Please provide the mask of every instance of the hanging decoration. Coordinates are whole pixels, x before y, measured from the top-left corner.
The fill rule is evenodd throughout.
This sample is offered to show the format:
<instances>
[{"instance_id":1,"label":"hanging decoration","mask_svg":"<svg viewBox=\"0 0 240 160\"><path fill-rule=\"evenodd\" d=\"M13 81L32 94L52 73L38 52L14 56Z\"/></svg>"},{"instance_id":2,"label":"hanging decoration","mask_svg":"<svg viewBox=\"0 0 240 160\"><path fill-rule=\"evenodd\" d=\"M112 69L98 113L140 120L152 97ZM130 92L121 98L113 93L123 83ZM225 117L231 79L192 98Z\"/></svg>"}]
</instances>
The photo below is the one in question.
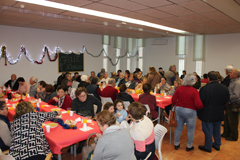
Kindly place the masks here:
<instances>
[{"instance_id":1,"label":"hanging decoration","mask_svg":"<svg viewBox=\"0 0 240 160\"><path fill-rule=\"evenodd\" d=\"M86 47L84 45L81 52L80 50L80 53L84 53L84 51L87 51L85 52L93 57L97 57L102 56L100 55L104 53L112 65L115 66L118 64L120 58L122 58L128 55L128 57L133 57L137 56L138 55L138 51L137 49L136 53L132 56L131 53L127 53L127 51L125 51L125 54L121 56L116 56L116 59L117 59L115 63L114 64L113 59L115 59L115 58L112 57L112 58L108 55L104 49L104 48L101 50L99 54L95 55L91 54L93 53L88 52ZM116 47L115 52L113 55L114 56L116 55L117 49Z\"/></svg>"},{"instance_id":2,"label":"hanging decoration","mask_svg":"<svg viewBox=\"0 0 240 160\"><path fill-rule=\"evenodd\" d=\"M7 62L6 53L6 46L2 46L1 49L1 56L0 57L5 58L5 66L7 66Z\"/></svg>"},{"instance_id":3,"label":"hanging decoration","mask_svg":"<svg viewBox=\"0 0 240 160\"><path fill-rule=\"evenodd\" d=\"M43 50L43 54L41 56L40 60L34 60L30 58L26 49L24 46L21 46L20 53L18 55L17 59L15 60L11 57L9 53L6 52L6 47L4 46L2 46L1 53L1 57L4 58L5 58L5 66L7 66L7 62L12 65L16 64L19 60L20 59L22 54L24 54L29 61L33 63L40 64L44 63L43 62L43 58L47 55L46 54L48 55L48 59L52 62L56 61L56 60L58 57L58 51L56 50L57 51L53 54L55 54L53 59L52 60L47 46L45 46Z\"/></svg>"},{"instance_id":4,"label":"hanging decoration","mask_svg":"<svg viewBox=\"0 0 240 160\"><path fill-rule=\"evenodd\" d=\"M36 64L41 64L43 63L43 59L46 55L47 54L49 61L53 62L57 60L59 52L67 54L72 53L86 53L91 56L96 58L102 56L100 55L105 54L108 59L113 66L116 66L118 63L120 58L124 58L126 56L130 57L134 57L138 55L138 49L134 55L131 55L131 53L127 53L127 51L125 51L124 55L115 57L117 50L116 48L115 51L115 52L112 57L109 56L104 49L103 47L100 52L96 55L93 54L89 52L85 46L83 46L81 51L79 52L68 52L60 51L62 50L58 47L56 47L55 52L51 52L51 54L50 55L49 50L47 46L44 47L43 52L39 61L31 59L25 47L23 46L21 46L20 52L18 55L17 59L14 60L10 55L10 54L6 52L6 46L3 46L1 47L0 60L2 56L2 58L5 58L5 66L7 66L7 62L12 65L16 64L19 60L20 59L22 54L24 54L29 61ZM53 59L51 59L51 55L54 54L55 54ZM113 60L115 61L117 62L113 62Z\"/></svg>"}]
</instances>

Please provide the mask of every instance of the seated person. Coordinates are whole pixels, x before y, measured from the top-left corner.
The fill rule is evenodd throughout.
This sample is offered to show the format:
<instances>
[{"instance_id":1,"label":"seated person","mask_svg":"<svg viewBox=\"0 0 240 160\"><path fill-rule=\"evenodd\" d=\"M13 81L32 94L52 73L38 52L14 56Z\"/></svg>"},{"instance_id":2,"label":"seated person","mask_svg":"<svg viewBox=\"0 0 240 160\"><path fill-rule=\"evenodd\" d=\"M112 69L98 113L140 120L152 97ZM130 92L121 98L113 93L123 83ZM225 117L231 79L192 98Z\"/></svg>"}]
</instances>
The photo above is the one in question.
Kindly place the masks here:
<instances>
[{"instance_id":1,"label":"seated person","mask_svg":"<svg viewBox=\"0 0 240 160\"><path fill-rule=\"evenodd\" d=\"M94 117L94 106L92 105L97 105L97 109L96 113L100 112L102 107L102 103L95 97L90 95L88 95L88 93L85 87L79 87L76 91L75 93L76 97L72 102L72 106L71 110L73 111L77 111L75 112L80 115L84 115L90 117ZM84 145L84 144L86 140L79 142L79 144L77 150L77 154L80 154Z\"/></svg>"},{"instance_id":2,"label":"seated person","mask_svg":"<svg viewBox=\"0 0 240 160\"><path fill-rule=\"evenodd\" d=\"M135 145L135 155L138 160L143 159L145 159L150 152L152 152L151 156L147 159L149 160L153 160L155 151L154 131L154 127L152 122L148 117L144 115L145 110L143 105L142 104L137 102L134 102L129 105L129 114L132 119L132 123L130 125L130 133ZM151 90L151 86L149 83L150 88Z\"/></svg>"},{"instance_id":3,"label":"seated person","mask_svg":"<svg viewBox=\"0 0 240 160\"><path fill-rule=\"evenodd\" d=\"M114 102L116 99L116 95L117 97L118 90L114 88L116 83L115 79L111 78L110 78L108 82L107 88L106 86L102 91L102 97L111 97L112 101Z\"/></svg>"},{"instance_id":4,"label":"seated person","mask_svg":"<svg viewBox=\"0 0 240 160\"><path fill-rule=\"evenodd\" d=\"M48 103L48 101L54 97L58 96L57 95L57 94L53 85L49 84L47 84L45 88L45 92L46 94L44 99L41 100L45 102ZM52 105L57 105L57 102L54 104Z\"/></svg>"},{"instance_id":5,"label":"seated person","mask_svg":"<svg viewBox=\"0 0 240 160\"><path fill-rule=\"evenodd\" d=\"M11 138L10 131L11 129L9 120L7 116L8 114L8 108L4 101L0 101L0 129L1 127L0 132L0 148L3 152L4 151L8 150L11 145Z\"/></svg>"},{"instance_id":6,"label":"seated person","mask_svg":"<svg viewBox=\"0 0 240 160\"><path fill-rule=\"evenodd\" d=\"M196 78L196 82L193 86L194 88L199 89L201 86L201 81L199 76L195 71L194 74Z\"/></svg>"},{"instance_id":7,"label":"seated person","mask_svg":"<svg viewBox=\"0 0 240 160\"><path fill-rule=\"evenodd\" d=\"M170 90L171 86L167 83L166 82L166 78L165 77L161 77L161 82L156 85L155 90L156 88L156 93L160 93L163 92L167 94L167 96L170 92Z\"/></svg>"},{"instance_id":8,"label":"seated person","mask_svg":"<svg viewBox=\"0 0 240 160\"><path fill-rule=\"evenodd\" d=\"M116 81L118 79L117 75L115 71L114 71L110 74L112 75L111 78L114 78Z\"/></svg>"},{"instance_id":9,"label":"seated person","mask_svg":"<svg viewBox=\"0 0 240 160\"><path fill-rule=\"evenodd\" d=\"M19 88L18 88L17 92L25 94L28 94L30 90L30 86L28 82L27 83L23 77L19 77L17 80L19 84Z\"/></svg>"},{"instance_id":10,"label":"seated person","mask_svg":"<svg viewBox=\"0 0 240 160\"><path fill-rule=\"evenodd\" d=\"M30 87L29 96L31 97L35 97L36 98L37 91L38 85L38 81L37 77L33 77L35 76L31 77L29 81L30 83Z\"/></svg>"},{"instance_id":11,"label":"seated person","mask_svg":"<svg viewBox=\"0 0 240 160\"><path fill-rule=\"evenodd\" d=\"M174 82L174 86L170 88L170 93L168 94L172 96L175 92L178 87L182 86L182 81L178 79L177 78Z\"/></svg>"},{"instance_id":12,"label":"seated person","mask_svg":"<svg viewBox=\"0 0 240 160\"><path fill-rule=\"evenodd\" d=\"M127 88L131 89L135 89L136 85L137 85L137 83L134 79L133 77L134 75L132 72L129 76L129 78L127 82L125 82L125 84L127 87Z\"/></svg>"},{"instance_id":13,"label":"seated person","mask_svg":"<svg viewBox=\"0 0 240 160\"><path fill-rule=\"evenodd\" d=\"M45 81L39 81L37 91L37 95L36 96L39 100L39 97L42 101L46 96L46 94L45 89L46 85L47 85Z\"/></svg>"},{"instance_id":14,"label":"seated person","mask_svg":"<svg viewBox=\"0 0 240 160\"><path fill-rule=\"evenodd\" d=\"M130 95L126 92L127 90L127 88L125 84L121 84L123 85L120 85L119 89L120 91L117 95L117 99L119 99L123 101L129 101L130 103L134 102L134 101L131 95Z\"/></svg>"},{"instance_id":15,"label":"seated person","mask_svg":"<svg viewBox=\"0 0 240 160\"><path fill-rule=\"evenodd\" d=\"M208 76L209 75L205 74L203 76L204 79L201 80L201 83L207 83L205 84L209 83L208 79Z\"/></svg>"},{"instance_id":16,"label":"seated person","mask_svg":"<svg viewBox=\"0 0 240 160\"><path fill-rule=\"evenodd\" d=\"M74 78L73 76L72 81L76 81L76 80L79 75L78 71L77 73L76 71L74 74Z\"/></svg>"},{"instance_id":17,"label":"seated person","mask_svg":"<svg viewBox=\"0 0 240 160\"><path fill-rule=\"evenodd\" d=\"M117 98L114 102L114 107L116 120L120 123L124 120L128 121L129 120L127 110L126 112L125 107L122 100L118 99Z\"/></svg>"},{"instance_id":18,"label":"seated person","mask_svg":"<svg viewBox=\"0 0 240 160\"><path fill-rule=\"evenodd\" d=\"M134 145L132 140L128 129L121 129L119 125L116 125L116 118L113 114L109 112L105 110L97 114L97 123L100 129L103 133L102 135L98 134L96 135L99 139L93 155L92 160L97 160L101 159L101 160L105 159L114 160L114 159L119 160L136 160L136 158L134 155Z\"/></svg>"},{"instance_id":19,"label":"seated person","mask_svg":"<svg viewBox=\"0 0 240 160\"><path fill-rule=\"evenodd\" d=\"M72 78L71 73L67 72L69 73L66 73L65 78L61 83L61 85L68 87L66 88L72 87Z\"/></svg>"},{"instance_id":20,"label":"seated person","mask_svg":"<svg viewBox=\"0 0 240 160\"><path fill-rule=\"evenodd\" d=\"M13 91L17 91L19 86L19 84L16 78L18 77L14 74L12 74L11 77L11 79L5 83L5 87L11 86L10 87Z\"/></svg>"},{"instance_id":21,"label":"seated person","mask_svg":"<svg viewBox=\"0 0 240 160\"><path fill-rule=\"evenodd\" d=\"M16 107L13 124L12 122L11 127L11 133L12 137L11 141L11 145L9 153L14 159L19 160L36 160L45 159L47 154L51 152L49 148L49 146L44 135L42 124L43 123L50 120L58 115L62 114L61 113L60 111L46 112L34 112L34 108L30 102L28 102L24 101L19 103ZM30 129L25 129L28 128Z\"/></svg>"},{"instance_id":22,"label":"seated person","mask_svg":"<svg viewBox=\"0 0 240 160\"><path fill-rule=\"evenodd\" d=\"M142 78L140 74L137 73L133 76L135 76L134 80L138 83L141 83L141 78Z\"/></svg>"},{"instance_id":23,"label":"seated person","mask_svg":"<svg viewBox=\"0 0 240 160\"><path fill-rule=\"evenodd\" d=\"M136 87L135 86L135 90L143 90L143 86L146 82L147 84L147 78L145 77L143 77L141 83L138 83Z\"/></svg>"},{"instance_id":24,"label":"seated person","mask_svg":"<svg viewBox=\"0 0 240 160\"><path fill-rule=\"evenodd\" d=\"M101 83L106 85L107 83L108 85L108 79L109 81L110 77L108 77L108 73L106 72L105 72L103 77L100 81L99 84L101 84Z\"/></svg>"},{"instance_id":25,"label":"seated person","mask_svg":"<svg viewBox=\"0 0 240 160\"><path fill-rule=\"evenodd\" d=\"M62 85L60 85L60 87L59 85L57 89L58 95L55 97L54 97L48 101L48 104L52 104L52 105L56 103L58 104L56 105L60 108L67 110L69 108L71 108L72 101L71 97L67 94L67 87L66 87Z\"/></svg>"},{"instance_id":26,"label":"seated person","mask_svg":"<svg viewBox=\"0 0 240 160\"><path fill-rule=\"evenodd\" d=\"M150 94L151 86L150 84L146 83L143 85L143 89L144 93L139 96L139 98L138 102L142 103L143 105L147 104L149 106L150 110L151 113L153 118L156 119L158 116L158 112L156 111L157 107L156 104L156 98L155 96Z\"/></svg>"},{"instance_id":27,"label":"seated person","mask_svg":"<svg viewBox=\"0 0 240 160\"><path fill-rule=\"evenodd\" d=\"M106 110L110 112L110 113L114 113L114 103L108 102L103 106L103 110Z\"/></svg>"},{"instance_id":28,"label":"seated person","mask_svg":"<svg viewBox=\"0 0 240 160\"><path fill-rule=\"evenodd\" d=\"M120 74L119 72L119 77L116 81L116 86L118 86L118 88L121 84L125 84L124 74L121 72Z\"/></svg>"},{"instance_id":29,"label":"seated person","mask_svg":"<svg viewBox=\"0 0 240 160\"><path fill-rule=\"evenodd\" d=\"M98 78L97 77L93 77L95 78L92 78L91 84L86 87L87 91L87 92L92 94L98 99L101 101L100 95L101 97L101 91L98 85L97 86L98 82Z\"/></svg>"},{"instance_id":30,"label":"seated person","mask_svg":"<svg viewBox=\"0 0 240 160\"><path fill-rule=\"evenodd\" d=\"M78 88L81 87L85 87L85 88L89 85L88 76L86 75L82 75L81 77L81 81L79 85L78 84Z\"/></svg>"}]
</instances>

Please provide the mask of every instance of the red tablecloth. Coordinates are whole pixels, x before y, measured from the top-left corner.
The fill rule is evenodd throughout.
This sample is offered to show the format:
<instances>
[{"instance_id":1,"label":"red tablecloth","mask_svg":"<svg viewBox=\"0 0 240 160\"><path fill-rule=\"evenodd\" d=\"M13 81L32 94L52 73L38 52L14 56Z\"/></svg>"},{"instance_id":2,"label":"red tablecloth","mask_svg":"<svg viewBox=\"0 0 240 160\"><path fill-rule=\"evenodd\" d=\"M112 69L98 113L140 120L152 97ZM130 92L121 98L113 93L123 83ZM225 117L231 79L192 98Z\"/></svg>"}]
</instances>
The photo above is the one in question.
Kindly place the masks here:
<instances>
[{"instance_id":1,"label":"red tablecloth","mask_svg":"<svg viewBox=\"0 0 240 160\"><path fill-rule=\"evenodd\" d=\"M172 104L172 96L169 95L165 96L161 97L163 96L160 97L160 94L156 94L156 102L157 106L163 109L165 109L165 107L171 104ZM131 94L131 95L134 100L134 101L138 102L139 96L136 94Z\"/></svg>"},{"instance_id":2,"label":"red tablecloth","mask_svg":"<svg viewBox=\"0 0 240 160\"><path fill-rule=\"evenodd\" d=\"M94 128L88 131L82 131L78 129L82 128L83 124L80 122L77 123L77 129L65 129L60 125L59 125L55 128L50 128L50 133L46 133L46 130L44 126L43 128L46 139L52 152L55 154L61 154L61 149L81 141L86 140L90 133L97 132L97 133L101 133L97 124L94 120L92 123L88 123L87 126L92 128ZM10 101L7 104L9 109L8 116L9 120L11 121L14 119L12 118L15 113L15 109L10 110L10 107L12 107L12 104L16 104L18 102L14 102ZM67 113L63 113L62 116L63 121L67 120L74 120L79 117L84 118L82 117L76 114L75 113L72 117ZM51 105L47 105L45 102L41 102L39 106L46 105L44 108L40 107L42 111L47 112L51 112L52 107L53 108L58 108L56 107ZM50 121L46 122L44 123L46 124L52 122ZM61 111L66 111L62 109L61 109ZM31 98L27 99L25 100L31 100L29 99Z\"/></svg>"}]
</instances>

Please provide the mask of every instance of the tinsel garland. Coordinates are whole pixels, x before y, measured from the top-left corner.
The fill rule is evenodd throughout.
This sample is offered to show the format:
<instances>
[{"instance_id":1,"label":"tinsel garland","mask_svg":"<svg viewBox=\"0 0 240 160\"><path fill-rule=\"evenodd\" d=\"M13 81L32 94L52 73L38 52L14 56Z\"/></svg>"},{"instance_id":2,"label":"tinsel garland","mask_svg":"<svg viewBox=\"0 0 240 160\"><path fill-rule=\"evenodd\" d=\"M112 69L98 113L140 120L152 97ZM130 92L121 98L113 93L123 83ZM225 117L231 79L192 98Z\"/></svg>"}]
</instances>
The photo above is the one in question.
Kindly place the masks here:
<instances>
[{"instance_id":1,"label":"tinsel garland","mask_svg":"<svg viewBox=\"0 0 240 160\"><path fill-rule=\"evenodd\" d=\"M58 55L56 51L54 58L52 60L49 53L48 48L49 47L45 46L42 54L40 60L36 61L38 60L34 60L30 58L25 47L23 46L21 46L20 53L18 55L17 59L15 60L11 57L10 56L6 51L6 47L5 46L2 46L1 55L2 56L4 55L3 48L5 47L5 52L6 58L9 64L13 65L17 63L21 57L22 54L24 54L29 61L33 63L40 64L44 63L43 62L43 59L47 53L48 57L48 59L52 62L56 61L58 57ZM5 63L5 67L7 64L8 63Z\"/></svg>"}]
</instances>

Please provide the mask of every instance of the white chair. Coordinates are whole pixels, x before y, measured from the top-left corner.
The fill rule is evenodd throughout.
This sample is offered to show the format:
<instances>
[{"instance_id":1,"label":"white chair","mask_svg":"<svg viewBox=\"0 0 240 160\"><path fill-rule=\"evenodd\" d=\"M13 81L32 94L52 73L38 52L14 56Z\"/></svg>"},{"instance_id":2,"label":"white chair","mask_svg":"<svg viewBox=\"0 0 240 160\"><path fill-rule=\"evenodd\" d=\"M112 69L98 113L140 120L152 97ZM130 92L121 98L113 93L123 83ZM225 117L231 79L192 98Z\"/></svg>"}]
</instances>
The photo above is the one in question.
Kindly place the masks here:
<instances>
[{"instance_id":1,"label":"white chair","mask_svg":"<svg viewBox=\"0 0 240 160\"><path fill-rule=\"evenodd\" d=\"M73 88L77 89L79 84L79 82L75 81L73 81L72 85L72 89Z\"/></svg>"},{"instance_id":2,"label":"white chair","mask_svg":"<svg viewBox=\"0 0 240 160\"><path fill-rule=\"evenodd\" d=\"M102 97L100 96L102 104L102 109L103 111L103 106L108 102L109 102L113 103L112 99L109 97Z\"/></svg>"},{"instance_id":3,"label":"white chair","mask_svg":"<svg viewBox=\"0 0 240 160\"><path fill-rule=\"evenodd\" d=\"M146 108L147 110L146 115L146 117L148 113L152 113L150 112L150 108L148 104L143 104ZM157 121L159 118L159 117L153 120L151 121L153 122Z\"/></svg>"},{"instance_id":4,"label":"white chair","mask_svg":"<svg viewBox=\"0 0 240 160\"><path fill-rule=\"evenodd\" d=\"M129 107L130 103L129 101L123 101L123 103L125 107L126 110L128 110L128 105Z\"/></svg>"},{"instance_id":5,"label":"white chair","mask_svg":"<svg viewBox=\"0 0 240 160\"><path fill-rule=\"evenodd\" d=\"M164 159L162 158L161 149L163 138L167 131L167 129L163 126L159 124L155 124L157 125L154 127L155 143L155 147L158 151L158 156L156 153L156 157L157 156L159 160L160 160Z\"/></svg>"},{"instance_id":6,"label":"white chair","mask_svg":"<svg viewBox=\"0 0 240 160\"><path fill-rule=\"evenodd\" d=\"M74 100L72 99L76 98L75 94L76 88L72 88L70 94L71 99Z\"/></svg>"}]
</instances>

